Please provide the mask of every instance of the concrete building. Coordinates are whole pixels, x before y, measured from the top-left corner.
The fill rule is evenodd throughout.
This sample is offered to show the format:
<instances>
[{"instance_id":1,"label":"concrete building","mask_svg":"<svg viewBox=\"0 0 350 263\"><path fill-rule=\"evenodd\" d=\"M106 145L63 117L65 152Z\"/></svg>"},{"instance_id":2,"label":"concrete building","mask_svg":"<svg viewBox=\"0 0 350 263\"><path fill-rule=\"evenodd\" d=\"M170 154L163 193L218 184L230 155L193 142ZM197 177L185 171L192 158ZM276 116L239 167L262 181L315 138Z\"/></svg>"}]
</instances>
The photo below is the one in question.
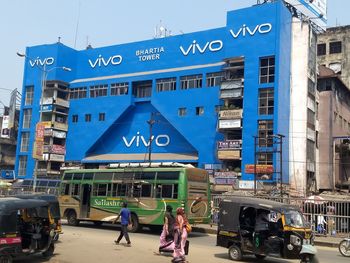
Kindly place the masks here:
<instances>
[{"instance_id":1,"label":"concrete building","mask_svg":"<svg viewBox=\"0 0 350 263\"><path fill-rule=\"evenodd\" d=\"M198 32L126 44L82 50L75 50L60 43L28 47L26 53L23 92L17 150L16 174L26 180L34 177L58 178L61 165L79 165L96 169L112 162L172 161L189 163L209 171L215 185L227 185L230 190L234 185L244 188L254 188L254 178L268 186L282 182L292 189L294 193L302 195L309 191L315 179L316 133L315 119L316 81L316 37L309 23L294 17L282 0L228 12L226 26ZM67 67L72 68L71 72L62 71ZM256 178L253 164L257 164Z\"/></svg>"},{"instance_id":2,"label":"concrete building","mask_svg":"<svg viewBox=\"0 0 350 263\"><path fill-rule=\"evenodd\" d=\"M317 180L317 189L321 191L324 190L332 190L346 187L349 185L350 171L350 93L349 89L342 80L339 74L335 73L334 71L323 66L319 66L318 87L319 96L318 103L318 115L317 117L319 125L318 145L319 153Z\"/></svg>"},{"instance_id":3,"label":"concrete building","mask_svg":"<svg viewBox=\"0 0 350 263\"><path fill-rule=\"evenodd\" d=\"M350 25L346 26L342 26L329 28L323 33L318 36L317 51L318 61L319 65L325 66L333 70L337 74L339 75L341 79L347 87L350 87L350 48Z\"/></svg>"}]
</instances>

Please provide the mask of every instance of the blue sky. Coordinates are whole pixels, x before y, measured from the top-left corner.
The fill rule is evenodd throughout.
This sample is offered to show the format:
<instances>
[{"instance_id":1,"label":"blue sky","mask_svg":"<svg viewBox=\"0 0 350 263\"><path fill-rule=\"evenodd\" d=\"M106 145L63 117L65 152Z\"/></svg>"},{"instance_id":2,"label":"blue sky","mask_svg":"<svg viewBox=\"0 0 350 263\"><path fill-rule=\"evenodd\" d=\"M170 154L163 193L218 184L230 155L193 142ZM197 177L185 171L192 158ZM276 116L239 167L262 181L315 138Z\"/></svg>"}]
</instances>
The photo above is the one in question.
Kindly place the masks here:
<instances>
[{"instance_id":1,"label":"blue sky","mask_svg":"<svg viewBox=\"0 0 350 263\"><path fill-rule=\"evenodd\" d=\"M116 0L34 0L30 1L18 0L2 0L0 11L0 30L1 44L0 52L1 56L0 63L0 101L8 106L10 90L17 88L20 92L22 88L24 60L15 55L17 51L24 52L26 46L54 43L61 37L61 42L66 45L80 50L85 48L87 44L98 47L130 42L153 38L155 27L161 24L170 30L172 34L186 33L220 27L225 25L227 11L250 6L257 0L178 0L174 1L158 0L130 0L126 1ZM350 1L340 0L328 0L328 16L329 26L350 24L350 17L348 13L350 9Z\"/></svg>"}]
</instances>

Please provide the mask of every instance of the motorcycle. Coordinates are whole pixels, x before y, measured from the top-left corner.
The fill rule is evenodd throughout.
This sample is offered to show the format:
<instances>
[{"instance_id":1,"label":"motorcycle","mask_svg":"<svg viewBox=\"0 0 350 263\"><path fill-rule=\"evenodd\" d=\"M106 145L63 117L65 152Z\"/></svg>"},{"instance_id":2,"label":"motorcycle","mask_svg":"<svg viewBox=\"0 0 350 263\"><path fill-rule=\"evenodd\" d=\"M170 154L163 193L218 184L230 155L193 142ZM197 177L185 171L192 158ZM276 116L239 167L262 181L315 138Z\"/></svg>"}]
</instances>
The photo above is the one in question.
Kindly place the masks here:
<instances>
[{"instance_id":1,"label":"motorcycle","mask_svg":"<svg viewBox=\"0 0 350 263\"><path fill-rule=\"evenodd\" d=\"M344 238L344 239L340 241L338 248L340 253L341 253L342 256L346 257L350 257L350 237L346 238Z\"/></svg>"}]
</instances>

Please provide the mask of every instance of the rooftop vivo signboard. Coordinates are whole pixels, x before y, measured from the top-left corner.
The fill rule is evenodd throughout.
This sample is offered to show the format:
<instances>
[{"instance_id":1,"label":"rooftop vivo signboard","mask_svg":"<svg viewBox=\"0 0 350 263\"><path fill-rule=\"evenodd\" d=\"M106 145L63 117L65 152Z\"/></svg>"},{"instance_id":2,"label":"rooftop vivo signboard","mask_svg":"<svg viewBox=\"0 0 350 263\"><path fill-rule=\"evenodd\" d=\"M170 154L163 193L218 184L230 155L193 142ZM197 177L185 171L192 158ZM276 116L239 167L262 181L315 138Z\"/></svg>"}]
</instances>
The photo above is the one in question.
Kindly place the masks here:
<instances>
[{"instance_id":1,"label":"rooftop vivo signboard","mask_svg":"<svg viewBox=\"0 0 350 263\"><path fill-rule=\"evenodd\" d=\"M294 7L318 26L325 30L327 25L327 0L283 0L287 3L293 6Z\"/></svg>"}]
</instances>

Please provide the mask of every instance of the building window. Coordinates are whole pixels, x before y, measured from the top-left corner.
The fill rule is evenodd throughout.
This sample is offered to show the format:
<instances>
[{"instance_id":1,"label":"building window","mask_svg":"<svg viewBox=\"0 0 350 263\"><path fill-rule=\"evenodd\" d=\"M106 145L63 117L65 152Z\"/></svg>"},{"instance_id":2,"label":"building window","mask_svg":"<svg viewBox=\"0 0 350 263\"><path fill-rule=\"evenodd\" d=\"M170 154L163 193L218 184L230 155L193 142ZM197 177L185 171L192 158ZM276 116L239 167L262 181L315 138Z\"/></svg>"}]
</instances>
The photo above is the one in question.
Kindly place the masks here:
<instances>
[{"instance_id":1,"label":"building window","mask_svg":"<svg viewBox=\"0 0 350 263\"><path fill-rule=\"evenodd\" d=\"M156 84L157 92L167 91L171 91L176 90L176 78L165 78L163 79L158 79L156 80Z\"/></svg>"},{"instance_id":2,"label":"building window","mask_svg":"<svg viewBox=\"0 0 350 263\"><path fill-rule=\"evenodd\" d=\"M29 132L23 132L21 136L21 146L20 151L23 152L27 152L29 147Z\"/></svg>"},{"instance_id":3,"label":"building window","mask_svg":"<svg viewBox=\"0 0 350 263\"><path fill-rule=\"evenodd\" d=\"M320 44L318 44L317 47L317 55L319 56L326 55L326 44L324 43Z\"/></svg>"},{"instance_id":4,"label":"building window","mask_svg":"<svg viewBox=\"0 0 350 263\"><path fill-rule=\"evenodd\" d=\"M315 161L315 142L312 141L308 139L307 142L307 160L313 162Z\"/></svg>"},{"instance_id":5,"label":"building window","mask_svg":"<svg viewBox=\"0 0 350 263\"><path fill-rule=\"evenodd\" d=\"M19 161L18 176L24 176L26 175L27 163L27 156L20 156Z\"/></svg>"},{"instance_id":6,"label":"building window","mask_svg":"<svg viewBox=\"0 0 350 263\"><path fill-rule=\"evenodd\" d=\"M271 152L265 152L263 153L258 153L257 156L257 164L270 165L274 164L273 163L273 153Z\"/></svg>"},{"instance_id":7,"label":"building window","mask_svg":"<svg viewBox=\"0 0 350 263\"><path fill-rule=\"evenodd\" d=\"M273 56L274 57L261 58L260 61L260 82L261 84L266 83L273 83L275 78L275 57Z\"/></svg>"},{"instance_id":8,"label":"building window","mask_svg":"<svg viewBox=\"0 0 350 263\"><path fill-rule=\"evenodd\" d=\"M223 79L223 72L217 72L215 73L207 73L206 76L206 86L209 87L219 86L221 83Z\"/></svg>"},{"instance_id":9,"label":"building window","mask_svg":"<svg viewBox=\"0 0 350 263\"><path fill-rule=\"evenodd\" d=\"M329 45L329 54L334 54L343 52L342 51L342 43L341 41L337 41L335 42L330 42Z\"/></svg>"},{"instance_id":10,"label":"building window","mask_svg":"<svg viewBox=\"0 0 350 263\"><path fill-rule=\"evenodd\" d=\"M180 78L181 85L181 89L184 90L194 88L201 88L202 86L202 74L200 74L196 75L184 76Z\"/></svg>"},{"instance_id":11,"label":"building window","mask_svg":"<svg viewBox=\"0 0 350 263\"><path fill-rule=\"evenodd\" d=\"M312 110L308 109L307 110L307 121L309 128L315 129L315 114Z\"/></svg>"},{"instance_id":12,"label":"building window","mask_svg":"<svg viewBox=\"0 0 350 263\"><path fill-rule=\"evenodd\" d=\"M259 147L272 147L273 145L273 137L272 139L273 131L273 120L259 120L258 123L258 143Z\"/></svg>"},{"instance_id":13,"label":"building window","mask_svg":"<svg viewBox=\"0 0 350 263\"><path fill-rule=\"evenodd\" d=\"M103 96L107 96L107 91L108 85L106 84L104 85L100 85L90 86L90 98L93 98Z\"/></svg>"},{"instance_id":14,"label":"building window","mask_svg":"<svg viewBox=\"0 0 350 263\"><path fill-rule=\"evenodd\" d=\"M187 109L185 108L179 108L178 111L178 115L181 116L185 116L187 113Z\"/></svg>"},{"instance_id":15,"label":"building window","mask_svg":"<svg viewBox=\"0 0 350 263\"><path fill-rule=\"evenodd\" d=\"M77 88L71 88L69 92L69 98L72 99L77 99L86 98L87 96L87 87L79 87Z\"/></svg>"},{"instance_id":16,"label":"building window","mask_svg":"<svg viewBox=\"0 0 350 263\"><path fill-rule=\"evenodd\" d=\"M22 128L30 128L31 119L32 115L32 109L24 109L23 112L23 123Z\"/></svg>"},{"instance_id":17,"label":"building window","mask_svg":"<svg viewBox=\"0 0 350 263\"><path fill-rule=\"evenodd\" d=\"M274 113L274 89L272 88L262 88L264 89L259 89L259 115L273 115Z\"/></svg>"},{"instance_id":18,"label":"building window","mask_svg":"<svg viewBox=\"0 0 350 263\"><path fill-rule=\"evenodd\" d=\"M73 123L77 123L78 121L78 115L72 115L72 121Z\"/></svg>"},{"instance_id":19,"label":"building window","mask_svg":"<svg viewBox=\"0 0 350 263\"><path fill-rule=\"evenodd\" d=\"M27 86L25 89L25 105L31 105L33 104L34 88L33 86Z\"/></svg>"},{"instance_id":20,"label":"building window","mask_svg":"<svg viewBox=\"0 0 350 263\"><path fill-rule=\"evenodd\" d=\"M85 122L91 122L91 114L85 114Z\"/></svg>"},{"instance_id":21,"label":"building window","mask_svg":"<svg viewBox=\"0 0 350 263\"><path fill-rule=\"evenodd\" d=\"M145 81L141 81L133 82L132 85L132 94L137 98L142 98L151 97L152 95L152 80L149 80Z\"/></svg>"},{"instance_id":22,"label":"building window","mask_svg":"<svg viewBox=\"0 0 350 263\"><path fill-rule=\"evenodd\" d=\"M196 115L198 115L199 116L204 114L204 107L196 107Z\"/></svg>"},{"instance_id":23,"label":"building window","mask_svg":"<svg viewBox=\"0 0 350 263\"><path fill-rule=\"evenodd\" d=\"M112 83L111 86L111 96L127 95L128 93L128 89L129 85L128 82L124 82L122 83Z\"/></svg>"},{"instance_id":24,"label":"building window","mask_svg":"<svg viewBox=\"0 0 350 263\"><path fill-rule=\"evenodd\" d=\"M105 113L99 113L99 121L105 121Z\"/></svg>"}]
</instances>

